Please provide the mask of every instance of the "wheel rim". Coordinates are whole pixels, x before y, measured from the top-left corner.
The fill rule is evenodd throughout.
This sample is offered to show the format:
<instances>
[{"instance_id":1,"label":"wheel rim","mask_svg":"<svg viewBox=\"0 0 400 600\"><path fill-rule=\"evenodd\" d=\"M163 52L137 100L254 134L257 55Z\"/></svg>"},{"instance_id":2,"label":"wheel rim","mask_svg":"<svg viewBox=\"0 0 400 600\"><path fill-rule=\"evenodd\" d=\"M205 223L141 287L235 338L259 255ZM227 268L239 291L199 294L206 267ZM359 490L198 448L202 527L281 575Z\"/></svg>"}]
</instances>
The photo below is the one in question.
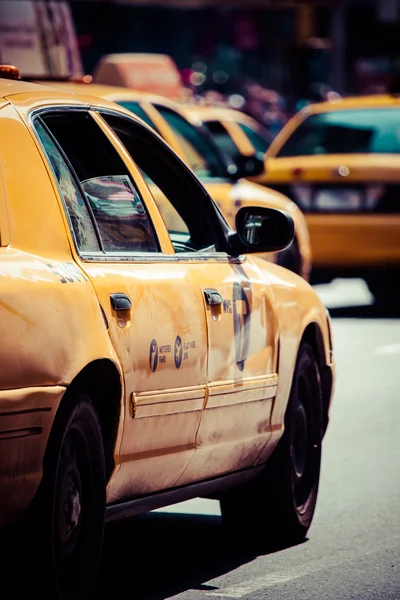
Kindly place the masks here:
<instances>
[{"instance_id":1,"label":"wheel rim","mask_svg":"<svg viewBox=\"0 0 400 600\"><path fill-rule=\"evenodd\" d=\"M308 433L307 418L306 412L303 404L299 402L296 408L294 417L295 421L295 426L293 448L293 460L296 479L299 481L304 474L306 468L307 458L307 437Z\"/></svg>"},{"instance_id":2,"label":"wheel rim","mask_svg":"<svg viewBox=\"0 0 400 600\"><path fill-rule=\"evenodd\" d=\"M57 577L57 583L62 597L70 597L72 589L78 585L81 560L84 556L86 544L86 528L85 523L87 502L90 496L90 484L91 478L86 445L79 427L72 426L64 440L60 455L55 500L54 523L53 529L54 533L54 554Z\"/></svg>"},{"instance_id":3,"label":"wheel rim","mask_svg":"<svg viewBox=\"0 0 400 600\"><path fill-rule=\"evenodd\" d=\"M313 372L307 370L299 375L293 415L293 424L291 444L292 468L292 480L294 491L294 502L299 515L306 512L308 502L316 488L319 477L320 438L318 434L318 430L313 413L313 402L315 398L315 387L313 383Z\"/></svg>"},{"instance_id":4,"label":"wheel rim","mask_svg":"<svg viewBox=\"0 0 400 600\"><path fill-rule=\"evenodd\" d=\"M79 533L81 521L82 503L82 484L76 456L75 448L69 439L63 446L61 460L68 463L63 466L63 477L61 483L61 492L57 502L58 514L57 520L58 528L58 536L60 544L60 548L64 554L70 555L73 551L79 538Z\"/></svg>"}]
</instances>

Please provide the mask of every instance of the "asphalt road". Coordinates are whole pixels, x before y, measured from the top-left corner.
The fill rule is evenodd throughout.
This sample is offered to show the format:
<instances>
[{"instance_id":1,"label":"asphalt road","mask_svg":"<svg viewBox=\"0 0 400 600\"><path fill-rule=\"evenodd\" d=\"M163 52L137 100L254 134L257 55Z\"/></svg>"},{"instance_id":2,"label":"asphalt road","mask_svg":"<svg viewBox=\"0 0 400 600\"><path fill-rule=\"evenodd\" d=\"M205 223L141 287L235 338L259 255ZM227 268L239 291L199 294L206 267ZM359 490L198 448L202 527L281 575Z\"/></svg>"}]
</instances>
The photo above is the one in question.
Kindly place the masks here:
<instances>
[{"instance_id":1,"label":"asphalt road","mask_svg":"<svg viewBox=\"0 0 400 600\"><path fill-rule=\"evenodd\" d=\"M337 281L328 286L319 286L318 291L332 314L337 366L337 378L329 428L324 441L321 485L315 518L306 541L298 546L276 550L262 555L248 554L239 547L229 546L223 534L218 503L210 500L194 500L127 521L108 525L104 557L97 600L159 600L169 598L180 600L211 600L219 598L244 598L248 600L291 600L400 599L400 319L386 319L375 313L371 297L362 281L346 282Z\"/></svg>"}]
</instances>

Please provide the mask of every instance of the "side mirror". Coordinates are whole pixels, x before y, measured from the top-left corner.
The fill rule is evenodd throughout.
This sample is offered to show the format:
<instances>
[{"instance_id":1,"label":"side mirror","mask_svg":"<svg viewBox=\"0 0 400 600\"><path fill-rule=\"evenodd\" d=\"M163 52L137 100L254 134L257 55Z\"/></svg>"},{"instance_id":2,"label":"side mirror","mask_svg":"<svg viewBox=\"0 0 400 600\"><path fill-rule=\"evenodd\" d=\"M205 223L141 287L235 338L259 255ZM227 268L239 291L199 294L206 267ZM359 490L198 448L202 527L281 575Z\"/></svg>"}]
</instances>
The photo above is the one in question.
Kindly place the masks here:
<instances>
[{"instance_id":1,"label":"side mirror","mask_svg":"<svg viewBox=\"0 0 400 600\"><path fill-rule=\"evenodd\" d=\"M291 244L294 238L294 224L293 220L289 214L279 210L263 207L243 207L236 213L236 243L235 254L266 252L274 252L283 250Z\"/></svg>"},{"instance_id":2,"label":"side mirror","mask_svg":"<svg viewBox=\"0 0 400 600\"><path fill-rule=\"evenodd\" d=\"M242 178L253 177L262 174L264 170L264 157L261 153L257 153L250 155L244 155L239 153L233 157L233 159L237 167L237 173L235 174L237 179Z\"/></svg>"}]
</instances>

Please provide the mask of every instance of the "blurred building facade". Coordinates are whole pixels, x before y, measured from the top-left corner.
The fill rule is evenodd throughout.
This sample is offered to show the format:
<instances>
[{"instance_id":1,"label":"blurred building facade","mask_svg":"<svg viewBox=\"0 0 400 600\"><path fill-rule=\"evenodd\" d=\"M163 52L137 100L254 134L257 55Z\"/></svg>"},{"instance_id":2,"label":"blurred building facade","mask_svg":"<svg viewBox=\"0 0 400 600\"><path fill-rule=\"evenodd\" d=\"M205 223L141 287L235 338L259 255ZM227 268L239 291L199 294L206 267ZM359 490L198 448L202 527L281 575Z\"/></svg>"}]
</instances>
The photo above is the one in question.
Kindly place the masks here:
<instances>
[{"instance_id":1,"label":"blurred building facade","mask_svg":"<svg viewBox=\"0 0 400 600\"><path fill-rule=\"evenodd\" d=\"M321 87L332 88L343 94L384 90L392 72L400 69L400 0L68 0L0 0L0 60L8 53L4 51L4 39L14 43L15 33L11 33L1 6L17 6L20 14L22 5L45 5L50 18L61 5L68 4L75 28L84 71L91 74L100 57L107 53L124 52L143 52L168 54L174 59L187 83L200 91L210 89L229 94L255 83L278 92L288 99L312 98Z\"/></svg>"},{"instance_id":2,"label":"blurred building facade","mask_svg":"<svg viewBox=\"0 0 400 600\"><path fill-rule=\"evenodd\" d=\"M400 57L400 0L245 0L134 0L72 0L71 5L78 33L82 56L86 70L90 73L101 54L113 52L159 52L171 55L184 72L198 69L197 85L224 91L235 89L246 80L253 80L288 96L302 97L312 95L317 82L329 85L341 93L359 93L375 86L384 85L389 72Z\"/></svg>"}]
</instances>

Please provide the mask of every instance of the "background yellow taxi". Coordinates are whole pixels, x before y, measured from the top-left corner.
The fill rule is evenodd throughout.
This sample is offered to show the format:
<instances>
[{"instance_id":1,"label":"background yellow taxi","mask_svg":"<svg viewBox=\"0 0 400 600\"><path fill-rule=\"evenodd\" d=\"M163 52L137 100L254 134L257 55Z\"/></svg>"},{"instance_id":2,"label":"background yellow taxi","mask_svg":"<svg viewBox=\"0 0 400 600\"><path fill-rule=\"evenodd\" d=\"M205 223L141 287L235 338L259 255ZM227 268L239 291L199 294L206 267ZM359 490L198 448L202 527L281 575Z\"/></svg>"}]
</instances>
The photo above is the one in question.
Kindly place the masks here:
<instances>
[{"instance_id":1,"label":"background yellow taxi","mask_svg":"<svg viewBox=\"0 0 400 600\"><path fill-rule=\"evenodd\" d=\"M255 119L238 110L223 107L205 106L194 104L192 105L186 105L186 112L190 111L191 115L201 121L213 137L215 141L221 149L230 155L241 154L250 156L255 153L261 156L264 155L273 139L273 135Z\"/></svg>"},{"instance_id":2,"label":"background yellow taxi","mask_svg":"<svg viewBox=\"0 0 400 600\"><path fill-rule=\"evenodd\" d=\"M224 523L238 534L241 530L260 544L272 539L302 540L311 523L317 498L322 440L328 421L333 379L333 365L329 318L315 292L303 278L250 253L282 249L293 239L293 221L288 214L263 207L241 207L233 232L200 182L158 134L126 110L104 100L8 79L0 79L0 355L0 524L26 515L31 523L29 564L37 563L38 594L60 600L85 600L91 596L101 555L104 522L196 496L220 497ZM180 231L168 231L146 182L157 185L185 225ZM36 581L28 580L31 593Z\"/></svg>"},{"instance_id":3,"label":"background yellow taxi","mask_svg":"<svg viewBox=\"0 0 400 600\"><path fill-rule=\"evenodd\" d=\"M51 85L75 93L86 92L115 102L131 111L156 130L191 168L220 207L229 224L233 227L238 209L249 204L280 209L290 213L295 223L295 237L291 246L281 253L267 253L263 257L289 269L308 280L311 272L312 260L309 236L305 217L295 203L279 192L251 182L244 178L252 174L254 153L250 153L247 158L244 154L241 161L228 161L222 156L200 128L201 123L196 115L192 115L190 105L179 104L167 98L146 92L136 91L122 87L66 81L68 82L52 82ZM176 217L164 203L161 194L155 194L157 202L165 220L172 225Z\"/></svg>"},{"instance_id":4,"label":"background yellow taxi","mask_svg":"<svg viewBox=\"0 0 400 600\"><path fill-rule=\"evenodd\" d=\"M313 257L313 274L316 280L328 280L335 276L361 276L365 278L378 304L384 308L400 308L400 212L399 208L400 174L400 102L397 96L383 95L351 98L309 105L289 121L267 150L264 174L257 178L258 182L271 186L292 198L305 212L310 234Z\"/></svg>"}]
</instances>

